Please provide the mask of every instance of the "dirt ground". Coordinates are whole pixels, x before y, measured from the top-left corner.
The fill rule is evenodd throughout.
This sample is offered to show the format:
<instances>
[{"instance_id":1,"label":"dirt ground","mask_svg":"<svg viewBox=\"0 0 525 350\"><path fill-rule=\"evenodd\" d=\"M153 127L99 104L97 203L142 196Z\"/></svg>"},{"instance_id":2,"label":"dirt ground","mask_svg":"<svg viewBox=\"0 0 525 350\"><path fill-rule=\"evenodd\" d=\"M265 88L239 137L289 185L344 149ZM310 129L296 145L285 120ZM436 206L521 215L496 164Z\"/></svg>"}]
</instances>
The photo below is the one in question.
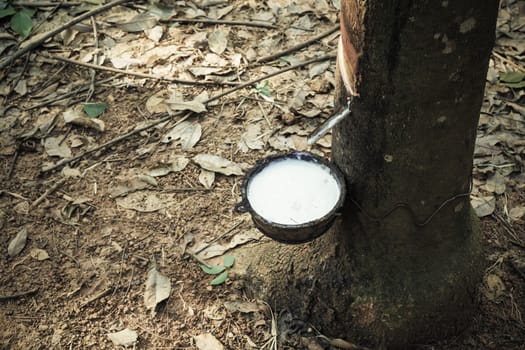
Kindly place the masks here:
<instances>
[{"instance_id":1,"label":"dirt ground","mask_svg":"<svg viewBox=\"0 0 525 350\"><path fill-rule=\"evenodd\" d=\"M201 264L230 266L227 256L234 256L234 264L242 264L242 256L235 256L235 247L256 244L265 238L255 229L248 216L235 213L233 209L239 199L243 173L259 159L278 152L307 149L306 136L333 111L334 52L337 42L338 0L227 1L171 1L169 9L145 3L114 7L65 30L0 71L0 349L110 349L127 347L138 349L274 349L336 349L315 328L294 332L287 328L288 310L274 310L260 301L247 299L235 268L227 268L227 280L210 284L215 277L202 270ZM525 198L524 190L525 80L525 6L523 1L502 1L496 43L487 78L486 99L482 109L475 157L473 203L481 220L487 267L480 293L480 309L471 327L458 337L435 344L419 345L419 349L525 349ZM67 23L73 17L98 6L85 3L82 12L75 6L38 6L33 17L35 35ZM16 51L17 36L3 18L0 58ZM299 63L297 67L211 101L206 101L241 84ZM324 37L277 60L263 58L324 33ZM330 134L319 141L310 151L330 157ZM106 108L100 116L86 117L85 102L93 109ZM132 130L162 118L167 120L128 136ZM121 70L109 71L87 67L87 62ZM319 60L305 66L300 63L315 58ZM123 74L122 70L150 75ZM46 171L50 166L59 164L56 170ZM78 156L74 162L59 162ZM75 60L67 63L56 56ZM208 20L198 24L196 18Z\"/></svg>"}]
</instances>

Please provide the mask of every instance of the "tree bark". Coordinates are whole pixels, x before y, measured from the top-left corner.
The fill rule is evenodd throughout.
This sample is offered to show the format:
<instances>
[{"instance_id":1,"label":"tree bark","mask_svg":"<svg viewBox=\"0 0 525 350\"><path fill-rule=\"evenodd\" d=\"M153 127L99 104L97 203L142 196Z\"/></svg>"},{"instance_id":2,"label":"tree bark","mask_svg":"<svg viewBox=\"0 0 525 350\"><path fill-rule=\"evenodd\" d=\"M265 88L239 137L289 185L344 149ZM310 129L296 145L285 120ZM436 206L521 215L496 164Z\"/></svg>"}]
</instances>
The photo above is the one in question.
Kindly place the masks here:
<instances>
[{"instance_id":1,"label":"tree bark","mask_svg":"<svg viewBox=\"0 0 525 350\"><path fill-rule=\"evenodd\" d=\"M251 265L249 289L255 296L269 300L271 305L286 307L331 335L372 347L403 348L456 334L467 326L476 308L476 289L481 277L483 263L477 221L471 210L469 195L474 145L488 62L493 42L499 1L417 1L341 0L341 39L342 55L338 57L338 70L336 102L345 106L348 95L354 95L351 106L352 114L334 129L332 151L334 160L346 176L349 192L342 215L332 230L314 242L299 246L288 246L272 243L260 247L258 260Z\"/></svg>"}]
</instances>

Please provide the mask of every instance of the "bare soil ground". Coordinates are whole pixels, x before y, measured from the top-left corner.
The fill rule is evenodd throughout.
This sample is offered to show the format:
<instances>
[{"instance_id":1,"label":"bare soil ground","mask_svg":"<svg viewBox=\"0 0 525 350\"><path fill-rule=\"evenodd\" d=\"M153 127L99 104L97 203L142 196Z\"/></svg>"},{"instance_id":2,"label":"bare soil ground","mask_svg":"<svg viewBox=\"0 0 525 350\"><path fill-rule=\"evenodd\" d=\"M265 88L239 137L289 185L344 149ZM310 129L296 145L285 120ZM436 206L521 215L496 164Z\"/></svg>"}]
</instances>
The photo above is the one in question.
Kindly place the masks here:
<instances>
[{"instance_id":1,"label":"bare soil ground","mask_svg":"<svg viewBox=\"0 0 525 350\"><path fill-rule=\"evenodd\" d=\"M232 210L240 198L241 174L258 159L279 152L307 149L306 136L331 113L335 62L331 56L233 92L204 106L202 101L243 83L309 59L333 54L337 43L337 1L238 0L211 2L170 2L170 9L153 11L154 17L135 17L152 9L150 4L118 6L74 26L54 37L0 72L0 349L114 349L127 345L137 349L269 349L276 343L280 349L336 349L313 328L290 329L288 310L274 310L260 301L248 299L233 268L224 283L211 286L212 276L200 269L201 262L221 265L225 254L232 254L240 265L243 257L231 252L237 245L256 244L264 239L246 216ZM524 83L525 27L523 1L502 1L496 44L487 79L486 99L482 109L474 173L473 203L481 219L488 268L480 292L480 310L471 327L456 338L417 347L424 349L525 349L525 216L524 171L525 97ZM75 7L38 7L33 19L38 33L57 27L76 16ZM171 119L46 173L42 170L65 159L76 156L169 114ZM326 32L327 36L306 47L261 64L256 61ZM0 38L2 57L15 51L17 38L4 18L5 35ZM157 79L92 69L82 63L92 63L162 78ZM83 110L84 102L108 105L100 117L88 118ZM330 157L330 134L309 150ZM245 21L241 25L193 22L193 18ZM188 85L166 80L171 78L189 80ZM70 58L77 63L60 61L55 56ZM253 27L254 22L277 28ZM174 19L189 19L189 23L178 23Z\"/></svg>"}]
</instances>

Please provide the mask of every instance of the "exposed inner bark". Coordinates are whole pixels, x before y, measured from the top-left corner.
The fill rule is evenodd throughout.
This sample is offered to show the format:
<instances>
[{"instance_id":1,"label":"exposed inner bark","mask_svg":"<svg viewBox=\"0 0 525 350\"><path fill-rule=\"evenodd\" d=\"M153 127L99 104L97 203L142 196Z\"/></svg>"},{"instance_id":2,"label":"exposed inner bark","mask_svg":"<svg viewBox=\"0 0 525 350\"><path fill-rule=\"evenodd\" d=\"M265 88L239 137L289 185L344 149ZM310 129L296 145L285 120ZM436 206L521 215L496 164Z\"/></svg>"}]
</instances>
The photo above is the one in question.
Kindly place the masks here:
<instances>
[{"instance_id":1,"label":"exposed inner bark","mask_svg":"<svg viewBox=\"0 0 525 350\"><path fill-rule=\"evenodd\" d=\"M261 247L250 271L251 291L280 307L288 307L331 335L350 339L371 346L385 345L390 348L400 348L453 334L467 325L475 307L475 291L482 272L482 261L476 221L471 212L468 195L474 144L488 60L493 42L498 1L396 1L392 2L350 0L342 2L343 44L354 71L355 87L359 95L352 104L353 114L336 127L333 136L333 157L347 178L349 194L342 217L331 231L316 241L300 246L288 246L272 243ZM336 99L344 104L348 93L339 79Z\"/></svg>"}]
</instances>

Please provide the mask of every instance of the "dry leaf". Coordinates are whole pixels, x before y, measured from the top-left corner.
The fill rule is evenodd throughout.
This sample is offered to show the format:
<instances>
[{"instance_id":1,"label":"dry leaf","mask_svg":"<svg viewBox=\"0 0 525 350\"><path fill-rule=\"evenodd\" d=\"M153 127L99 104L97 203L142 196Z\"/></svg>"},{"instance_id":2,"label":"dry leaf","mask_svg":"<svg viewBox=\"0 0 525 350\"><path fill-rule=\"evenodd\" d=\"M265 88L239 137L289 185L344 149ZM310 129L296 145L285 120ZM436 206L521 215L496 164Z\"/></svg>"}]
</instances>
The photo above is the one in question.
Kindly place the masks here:
<instances>
[{"instance_id":1,"label":"dry leaf","mask_svg":"<svg viewBox=\"0 0 525 350\"><path fill-rule=\"evenodd\" d=\"M205 154L199 154L192 159L203 169L211 171L220 173L226 175L243 175L244 172L242 167L240 164L232 162L224 158L215 155Z\"/></svg>"},{"instance_id":2,"label":"dry leaf","mask_svg":"<svg viewBox=\"0 0 525 350\"><path fill-rule=\"evenodd\" d=\"M8 246L8 255L11 257L18 255L23 249L25 246L27 239L27 231L24 227L23 229L19 231L15 237L11 240Z\"/></svg>"},{"instance_id":3,"label":"dry leaf","mask_svg":"<svg viewBox=\"0 0 525 350\"><path fill-rule=\"evenodd\" d=\"M138 336L138 335L136 331L126 328L123 330L118 332L112 333L108 333L107 335L108 337L112 342L115 346L123 346L125 347L132 346L137 342Z\"/></svg>"},{"instance_id":4,"label":"dry leaf","mask_svg":"<svg viewBox=\"0 0 525 350\"><path fill-rule=\"evenodd\" d=\"M95 118L90 118L85 116L82 111L71 109L64 112L63 117L65 123L70 124L77 125L82 127L89 128L102 132L105 130L105 125L103 121L99 119Z\"/></svg>"},{"instance_id":5,"label":"dry leaf","mask_svg":"<svg viewBox=\"0 0 525 350\"><path fill-rule=\"evenodd\" d=\"M506 186L505 182L505 178L500 172L496 172L490 177L489 177L484 187L488 192L492 192L496 194L501 194L505 193Z\"/></svg>"},{"instance_id":6,"label":"dry leaf","mask_svg":"<svg viewBox=\"0 0 525 350\"><path fill-rule=\"evenodd\" d=\"M211 51L217 54L222 54L225 50L227 46L228 40L227 38L228 32L224 30L218 29L214 31L208 36L208 44Z\"/></svg>"},{"instance_id":7,"label":"dry leaf","mask_svg":"<svg viewBox=\"0 0 525 350\"><path fill-rule=\"evenodd\" d=\"M170 296L171 288L171 284L169 278L161 274L157 269L154 263L153 266L149 269L148 274L147 280L145 284L144 301L146 308L152 310L152 314L154 314L156 306L161 302L165 300Z\"/></svg>"},{"instance_id":8,"label":"dry leaf","mask_svg":"<svg viewBox=\"0 0 525 350\"><path fill-rule=\"evenodd\" d=\"M139 180L147 184L154 186L158 186L158 183L156 179L152 176L145 174L140 174L136 176Z\"/></svg>"},{"instance_id":9,"label":"dry leaf","mask_svg":"<svg viewBox=\"0 0 525 350\"><path fill-rule=\"evenodd\" d=\"M225 308L231 312L251 313L261 311L265 309L264 305L261 304L256 302L240 301L225 301L224 304Z\"/></svg>"},{"instance_id":10,"label":"dry leaf","mask_svg":"<svg viewBox=\"0 0 525 350\"><path fill-rule=\"evenodd\" d=\"M167 101L169 108L173 111L181 111L188 110L197 113L206 112L206 106L200 101L196 99L189 101L184 101L182 96L177 94L173 94Z\"/></svg>"},{"instance_id":11,"label":"dry leaf","mask_svg":"<svg viewBox=\"0 0 525 350\"><path fill-rule=\"evenodd\" d=\"M205 188L210 189L212 186L214 182L215 178L215 172L206 170L205 169L201 169L198 180Z\"/></svg>"},{"instance_id":12,"label":"dry leaf","mask_svg":"<svg viewBox=\"0 0 525 350\"><path fill-rule=\"evenodd\" d=\"M521 206L519 207L515 207L510 210L509 215L513 220L518 220L522 218L525 214L525 206Z\"/></svg>"},{"instance_id":13,"label":"dry leaf","mask_svg":"<svg viewBox=\"0 0 525 350\"><path fill-rule=\"evenodd\" d=\"M121 29L128 32L140 32L149 29L153 28L159 20L147 12L142 12L133 17L129 22L120 24L117 26Z\"/></svg>"},{"instance_id":14,"label":"dry leaf","mask_svg":"<svg viewBox=\"0 0 525 350\"><path fill-rule=\"evenodd\" d=\"M315 64L312 65L309 70L309 75L310 79L322 74L323 73L329 68L331 63L330 61L325 61L327 62L323 62Z\"/></svg>"},{"instance_id":15,"label":"dry leaf","mask_svg":"<svg viewBox=\"0 0 525 350\"><path fill-rule=\"evenodd\" d=\"M182 171L186 167L189 162L189 159L183 156L177 156L170 162L154 168L148 171L148 175L155 177L159 177L167 175L172 172L177 172Z\"/></svg>"},{"instance_id":16,"label":"dry leaf","mask_svg":"<svg viewBox=\"0 0 525 350\"><path fill-rule=\"evenodd\" d=\"M30 206L28 201L22 201L18 203L12 208L14 209L16 213L23 215L27 215L29 212Z\"/></svg>"},{"instance_id":17,"label":"dry leaf","mask_svg":"<svg viewBox=\"0 0 525 350\"><path fill-rule=\"evenodd\" d=\"M505 290L505 285L499 276L495 274L490 274L485 277L487 286L487 290L485 293L486 297L490 300L493 301L503 294Z\"/></svg>"},{"instance_id":18,"label":"dry leaf","mask_svg":"<svg viewBox=\"0 0 525 350\"><path fill-rule=\"evenodd\" d=\"M35 259L41 261L49 259L49 256L46 250L35 248L30 251L30 256Z\"/></svg>"},{"instance_id":19,"label":"dry leaf","mask_svg":"<svg viewBox=\"0 0 525 350\"><path fill-rule=\"evenodd\" d=\"M128 194L148 187L148 184L141 179L140 175L134 175L134 176L126 180L122 183L114 187L110 192L110 197L114 198Z\"/></svg>"},{"instance_id":20,"label":"dry leaf","mask_svg":"<svg viewBox=\"0 0 525 350\"><path fill-rule=\"evenodd\" d=\"M171 195L161 194L156 195L154 194L149 194L141 192L136 192L128 194L125 198L116 198L116 204L126 209L130 209L135 210L139 212L152 212L157 211L161 209L166 208L176 203L176 201Z\"/></svg>"},{"instance_id":21,"label":"dry leaf","mask_svg":"<svg viewBox=\"0 0 525 350\"><path fill-rule=\"evenodd\" d=\"M194 337L195 343L198 349L203 350L224 350L224 347L221 342L214 337L211 333L204 333Z\"/></svg>"},{"instance_id":22,"label":"dry leaf","mask_svg":"<svg viewBox=\"0 0 525 350\"><path fill-rule=\"evenodd\" d=\"M495 209L496 199L494 196L486 196L484 197L472 197L471 202L471 203L478 217L482 217L490 215L493 213Z\"/></svg>"},{"instance_id":23,"label":"dry leaf","mask_svg":"<svg viewBox=\"0 0 525 350\"><path fill-rule=\"evenodd\" d=\"M272 137L271 137L268 142L269 142L270 146L277 150L282 151L290 150L295 148L295 145L292 138L291 137L287 137L280 135L276 135Z\"/></svg>"},{"instance_id":24,"label":"dry leaf","mask_svg":"<svg viewBox=\"0 0 525 350\"><path fill-rule=\"evenodd\" d=\"M16 92L21 96L23 96L27 94L27 81L24 79L23 79L19 81L15 87L14 90Z\"/></svg>"},{"instance_id":25,"label":"dry leaf","mask_svg":"<svg viewBox=\"0 0 525 350\"><path fill-rule=\"evenodd\" d=\"M146 102L146 108L149 113L154 114L159 113L163 113L167 111L167 104L165 103L165 99L163 96L163 92L160 92L149 97Z\"/></svg>"},{"instance_id":26,"label":"dry leaf","mask_svg":"<svg viewBox=\"0 0 525 350\"><path fill-rule=\"evenodd\" d=\"M61 171L61 173L64 177L68 178L72 177L73 178L77 178L81 177L81 173L79 169L75 168L70 168L69 166L65 166Z\"/></svg>"},{"instance_id":27,"label":"dry leaf","mask_svg":"<svg viewBox=\"0 0 525 350\"><path fill-rule=\"evenodd\" d=\"M211 67L190 67L192 68L188 68L188 69L193 75L197 77L201 76L205 76L216 73L220 72L224 69L221 68Z\"/></svg>"},{"instance_id":28,"label":"dry leaf","mask_svg":"<svg viewBox=\"0 0 525 350\"><path fill-rule=\"evenodd\" d=\"M228 251L238 246L243 245L252 241L259 240L261 237L261 233L255 229L250 231L242 232L235 235L233 237L228 243L224 244L217 243L213 243L209 245L204 249L202 249L202 246L195 246L193 251L197 251L201 250L198 255L201 259L208 259L222 255Z\"/></svg>"},{"instance_id":29,"label":"dry leaf","mask_svg":"<svg viewBox=\"0 0 525 350\"><path fill-rule=\"evenodd\" d=\"M239 143L239 147L241 151L246 152L250 149L255 150L259 150L264 148L265 143L262 139L261 134L261 128L260 124L249 124L246 129L246 130L241 136L241 140Z\"/></svg>"},{"instance_id":30,"label":"dry leaf","mask_svg":"<svg viewBox=\"0 0 525 350\"><path fill-rule=\"evenodd\" d=\"M56 156L64 158L69 158L72 154L70 148L64 143L59 144L62 139L63 138L60 138L50 137L45 139L44 143L44 147L46 152L49 156Z\"/></svg>"},{"instance_id":31,"label":"dry leaf","mask_svg":"<svg viewBox=\"0 0 525 350\"><path fill-rule=\"evenodd\" d=\"M188 150L195 146L200 139L202 132L202 128L200 124L196 122L187 121L183 121L177 125L171 130L167 134L166 133L160 141L164 143L175 142L180 143L183 150Z\"/></svg>"},{"instance_id":32,"label":"dry leaf","mask_svg":"<svg viewBox=\"0 0 525 350\"><path fill-rule=\"evenodd\" d=\"M148 29L144 31L148 38L153 41L157 43L159 43L161 38L162 38L163 32L163 27L161 26L155 26L154 28Z\"/></svg>"}]
</instances>

